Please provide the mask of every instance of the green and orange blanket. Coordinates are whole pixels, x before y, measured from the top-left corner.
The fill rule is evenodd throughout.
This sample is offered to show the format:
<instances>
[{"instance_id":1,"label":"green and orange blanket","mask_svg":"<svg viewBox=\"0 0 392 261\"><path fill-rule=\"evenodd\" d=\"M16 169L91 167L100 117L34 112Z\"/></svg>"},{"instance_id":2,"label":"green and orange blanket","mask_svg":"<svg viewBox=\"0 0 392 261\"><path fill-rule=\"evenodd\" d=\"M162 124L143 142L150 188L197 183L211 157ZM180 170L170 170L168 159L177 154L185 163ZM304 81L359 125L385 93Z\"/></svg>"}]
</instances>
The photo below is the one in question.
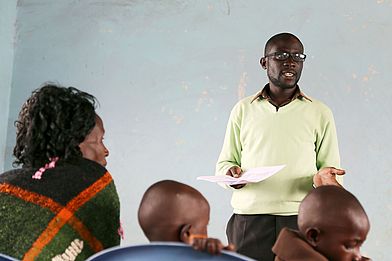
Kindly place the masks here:
<instances>
[{"instance_id":1,"label":"green and orange blanket","mask_svg":"<svg viewBox=\"0 0 392 261\"><path fill-rule=\"evenodd\" d=\"M120 244L119 227L119 212L120 208L118 195L110 173L105 168L94 162L83 158L78 158L68 162L60 162L55 168L46 170L41 179L31 179L36 170L23 168L6 172L0 175L0 253L24 260L83 260L95 253L106 248L115 246Z\"/></svg>"}]
</instances>

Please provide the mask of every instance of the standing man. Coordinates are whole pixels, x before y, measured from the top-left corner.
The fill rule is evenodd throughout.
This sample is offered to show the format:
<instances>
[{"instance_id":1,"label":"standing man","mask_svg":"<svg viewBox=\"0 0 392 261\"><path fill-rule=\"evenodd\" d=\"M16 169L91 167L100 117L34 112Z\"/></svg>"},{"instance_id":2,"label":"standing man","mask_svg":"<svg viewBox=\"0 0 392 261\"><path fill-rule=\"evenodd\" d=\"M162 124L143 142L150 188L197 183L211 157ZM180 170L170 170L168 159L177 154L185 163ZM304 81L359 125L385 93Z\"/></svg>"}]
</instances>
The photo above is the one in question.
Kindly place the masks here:
<instances>
[{"instance_id":1,"label":"standing man","mask_svg":"<svg viewBox=\"0 0 392 261\"><path fill-rule=\"evenodd\" d=\"M302 93L298 85L305 59L304 48L301 42L295 35L288 33L280 33L270 38L265 45L264 56L260 61L261 67L266 70L269 81L262 90L252 97L244 98L235 105L231 112L221 153L216 166L216 175L226 175L238 177L246 170L257 167L286 164L285 168L275 175L259 183L253 183L232 186L233 192L231 203L234 213L228 222L226 231L229 243L234 243L240 253L259 260L273 260L274 256L271 249L281 229L285 227L297 229L297 219L299 204L305 196L314 186L329 185L341 186L337 181L337 175L343 175L346 171L339 169L340 161L336 131L332 113L326 105Z\"/></svg>"}]
</instances>

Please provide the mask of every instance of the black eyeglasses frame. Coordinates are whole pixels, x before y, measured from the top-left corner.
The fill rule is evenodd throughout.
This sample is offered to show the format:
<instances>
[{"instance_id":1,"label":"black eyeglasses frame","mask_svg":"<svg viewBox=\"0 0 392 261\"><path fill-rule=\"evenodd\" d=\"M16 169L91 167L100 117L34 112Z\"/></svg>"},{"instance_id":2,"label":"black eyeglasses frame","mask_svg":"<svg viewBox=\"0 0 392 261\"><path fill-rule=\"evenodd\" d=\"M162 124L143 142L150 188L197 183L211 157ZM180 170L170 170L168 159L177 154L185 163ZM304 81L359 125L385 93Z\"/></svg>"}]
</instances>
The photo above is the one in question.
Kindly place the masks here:
<instances>
[{"instance_id":1,"label":"black eyeglasses frame","mask_svg":"<svg viewBox=\"0 0 392 261\"><path fill-rule=\"evenodd\" d=\"M300 53L279 52L273 52L275 53L268 54L264 56L264 58L268 57L272 57L273 56L276 60L280 61L284 61L288 59L291 56L292 59L297 62L304 62L306 58L306 54ZM283 57L279 58L280 56L284 56Z\"/></svg>"}]
</instances>

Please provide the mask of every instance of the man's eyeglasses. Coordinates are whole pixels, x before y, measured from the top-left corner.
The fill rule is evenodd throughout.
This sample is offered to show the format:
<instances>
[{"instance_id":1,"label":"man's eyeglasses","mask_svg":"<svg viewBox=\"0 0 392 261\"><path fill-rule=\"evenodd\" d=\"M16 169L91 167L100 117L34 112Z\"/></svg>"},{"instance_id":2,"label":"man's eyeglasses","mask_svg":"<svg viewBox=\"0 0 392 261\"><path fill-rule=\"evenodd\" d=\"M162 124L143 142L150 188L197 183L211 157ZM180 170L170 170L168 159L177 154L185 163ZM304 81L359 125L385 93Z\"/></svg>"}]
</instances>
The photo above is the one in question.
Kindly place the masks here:
<instances>
[{"instance_id":1,"label":"man's eyeglasses","mask_svg":"<svg viewBox=\"0 0 392 261\"><path fill-rule=\"evenodd\" d=\"M264 56L266 57L270 57L273 56L276 60L283 61L287 60L290 56L291 56L294 61L301 62L305 61L306 57L306 55L302 53L296 53L280 52L277 52L273 53L270 54Z\"/></svg>"}]
</instances>

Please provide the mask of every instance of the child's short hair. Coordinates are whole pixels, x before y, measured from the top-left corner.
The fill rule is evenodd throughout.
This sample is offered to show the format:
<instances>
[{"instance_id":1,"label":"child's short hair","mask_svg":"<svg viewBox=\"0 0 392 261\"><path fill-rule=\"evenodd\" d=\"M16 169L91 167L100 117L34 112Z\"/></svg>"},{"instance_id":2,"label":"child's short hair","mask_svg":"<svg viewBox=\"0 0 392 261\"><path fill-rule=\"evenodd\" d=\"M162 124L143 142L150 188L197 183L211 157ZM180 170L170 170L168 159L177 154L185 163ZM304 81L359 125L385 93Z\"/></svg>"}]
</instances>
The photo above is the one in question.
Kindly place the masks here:
<instances>
[{"instance_id":1,"label":"child's short hair","mask_svg":"<svg viewBox=\"0 0 392 261\"><path fill-rule=\"evenodd\" d=\"M206 227L208 226L210 208L208 202L201 193L192 187L176 181L170 180L163 180L151 185L145 192L140 204L138 212L138 217L139 223L146 237L151 241L181 241L181 229L188 224L194 226L198 223L202 222L201 227L205 227L205 231L197 232L207 234Z\"/></svg>"},{"instance_id":2,"label":"child's short hair","mask_svg":"<svg viewBox=\"0 0 392 261\"><path fill-rule=\"evenodd\" d=\"M303 200L300 205L298 219L298 224L301 235L315 250L323 255L329 260L364 260L360 252L360 248L362 244L366 239L370 226L368 218L364 209L357 198L348 191L343 188L336 186L320 186L309 193Z\"/></svg>"}]
</instances>

